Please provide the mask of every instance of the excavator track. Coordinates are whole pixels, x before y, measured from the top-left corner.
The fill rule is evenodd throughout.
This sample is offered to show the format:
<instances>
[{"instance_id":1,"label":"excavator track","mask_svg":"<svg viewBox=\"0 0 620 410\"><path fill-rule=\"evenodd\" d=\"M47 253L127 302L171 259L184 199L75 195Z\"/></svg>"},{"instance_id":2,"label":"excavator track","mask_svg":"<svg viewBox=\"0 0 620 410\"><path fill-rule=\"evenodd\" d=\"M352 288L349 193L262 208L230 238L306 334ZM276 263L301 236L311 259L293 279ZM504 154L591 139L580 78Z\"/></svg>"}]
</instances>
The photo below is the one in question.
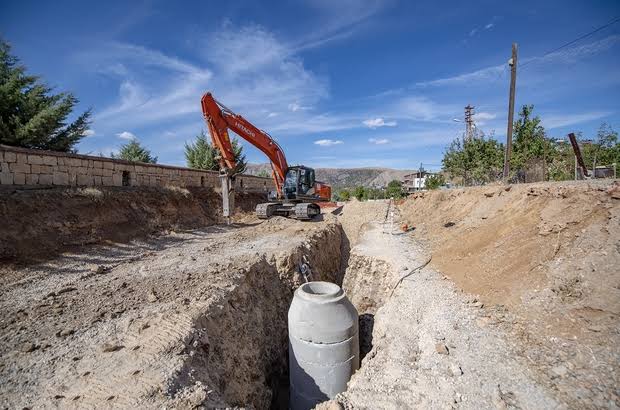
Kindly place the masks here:
<instances>
[{"instance_id":1,"label":"excavator track","mask_svg":"<svg viewBox=\"0 0 620 410\"><path fill-rule=\"evenodd\" d=\"M277 210L281 205L280 203L261 203L256 206L256 214L259 219L269 219L270 217L275 215Z\"/></svg>"},{"instance_id":2,"label":"excavator track","mask_svg":"<svg viewBox=\"0 0 620 410\"><path fill-rule=\"evenodd\" d=\"M320 208L316 203L308 203L286 204L279 202L273 202L271 203L261 203L256 206L256 214L259 219L268 219L273 216L281 216L301 220L311 220L321 213Z\"/></svg>"},{"instance_id":3,"label":"excavator track","mask_svg":"<svg viewBox=\"0 0 620 410\"><path fill-rule=\"evenodd\" d=\"M294 218L300 220L312 220L315 216L319 215L321 211L319 206L314 203L300 203L295 205L294 210Z\"/></svg>"}]
</instances>

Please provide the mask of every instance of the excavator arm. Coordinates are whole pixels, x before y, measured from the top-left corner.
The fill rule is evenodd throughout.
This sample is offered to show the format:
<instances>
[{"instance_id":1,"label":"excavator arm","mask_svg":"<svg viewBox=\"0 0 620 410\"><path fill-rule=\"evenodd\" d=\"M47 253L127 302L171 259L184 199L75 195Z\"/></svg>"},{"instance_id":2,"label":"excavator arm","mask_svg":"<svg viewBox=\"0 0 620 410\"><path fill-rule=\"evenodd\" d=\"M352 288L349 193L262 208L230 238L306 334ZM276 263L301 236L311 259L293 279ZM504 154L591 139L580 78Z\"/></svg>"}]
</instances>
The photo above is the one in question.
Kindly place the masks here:
<instances>
[{"instance_id":1,"label":"excavator arm","mask_svg":"<svg viewBox=\"0 0 620 410\"><path fill-rule=\"evenodd\" d=\"M282 188L288 166L285 156L281 148L269 134L259 129L240 115L235 113L216 100L208 91L203 95L201 102L203 114L208 126L212 141L221 154L220 160L220 169L230 176L236 165L233 149L228 130L231 130L264 153L271 160L272 174L279 197L282 195Z\"/></svg>"}]
</instances>

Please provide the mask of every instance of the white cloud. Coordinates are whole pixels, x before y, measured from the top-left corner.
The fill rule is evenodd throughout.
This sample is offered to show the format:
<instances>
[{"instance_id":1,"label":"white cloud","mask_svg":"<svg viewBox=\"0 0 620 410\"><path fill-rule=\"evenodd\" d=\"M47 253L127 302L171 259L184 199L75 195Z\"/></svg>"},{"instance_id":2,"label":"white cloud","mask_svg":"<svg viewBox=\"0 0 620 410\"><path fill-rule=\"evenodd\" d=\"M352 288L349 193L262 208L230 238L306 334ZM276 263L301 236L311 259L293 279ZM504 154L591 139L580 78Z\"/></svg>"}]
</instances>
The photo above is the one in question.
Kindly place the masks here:
<instances>
[{"instance_id":1,"label":"white cloud","mask_svg":"<svg viewBox=\"0 0 620 410\"><path fill-rule=\"evenodd\" d=\"M379 127L383 127L385 126L389 127L393 127L397 125L398 124L394 121L390 121L386 122L383 118L373 118L375 119L370 119L363 121L363 124L372 129L375 129Z\"/></svg>"},{"instance_id":2,"label":"white cloud","mask_svg":"<svg viewBox=\"0 0 620 410\"><path fill-rule=\"evenodd\" d=\"M545 128L552 129L596 120L606 117L613 113L609 111L593 111L595 112L590 112L578 114L547 115L541 116L543 125Z\"/></svg>"},{"instance_id":3,"label":"white cloud","mask_svg":"<svg viewBox=\"0 0 620 410\"><path fill-rule=\"evenodd\" d=\"M200 118L200 96L209 89L222 103L251 120L265 122L257 124L266 129L270 129L270 124L278 124L294 118L290 123L302 123L313 105L328 95L327 80L306 69L301 59L293 55L287 45L265 29L255 25L239 28L226 24L200 40L195 46L203 50L201 57L207 61L190 62L143 47L129 44L109 44L80 55L84 65L100 72L102 66L110 67L109 74L120 77L118 99L97 113L94 118L98 128L133 128L148 127L165 122L167 128L172 121L186 122L194 118ZM277 112L281 114L276 122L274 118ZM125 71L117 70L120 64ZM99 126L101 120L107 120Z\"/></svg>"},{"instance_id":4,"label":"white cloud","mask_svg":"<svg viewBox=\"0 0 620 410\"><path fill-rule=\"evenodd\" d=\"M417 96L410 96L400 99L396 104L396 110L398 114L406 118L421 121L435 121L443 117L452 115L455 110L454 107L446 105L439 104L425 97Z\"/></svg>"},{"instance_id":5,"label":"white cloud","mask_svg":"<svg viewBox=\"0 0 620 410\"><path fill-rule=\"evenodd\" d=\"M535 57L521 60L520 65L535 63L545 64L552 63L557 64L558 62L571 63L583 58L597 54L606 51L620 43L620 35L612 35L603 39L587 44L565 49L540 57ZM428 81L419 82L414 85L419 87L440 86L463 86L477 84L491 80L496 80L503 71L507 69L507 64L501 64L484 68L471 72L461 74L451 77L449 77Z\"/></svg>"},{"instance_id":6,"label":"white cloud","mask_svg":"<svg viewBox=\"0 0 620 410\"><path fill-rule=\"evenodd\" d=\"M497 115L493 113L483 112L477 112L479 113L474 113L474 118L477 120L487 120L494 119L498 116Z\"/></svg>"},{"instance_id":7,"label":"white cloud","mask_svg":"<svg viewBox=\"0 0 620 410\"><path fill-rule=\"evenodd\" d=\"M270 112L267 116L268 118L272 118L279 115L278 113L274 112Z\"/></svg>"},{"instance_id":8,"label":"white cloud","mask_svg":"<svg viewBox=\"0 0 620 410\"><path fill-rule=\"evenodd\" d=\"M315 140L314 144L327 147L327 146L331 146L336 145L343 144L343 141L339 140L325 139Z\"/></svg>"},{"instance_id":9,"label":"white cloud","mask_svg":"<svg viewBox=\"0 0 620 410\"><path fill-rule=\"evenodd\" d=\"M90 137L96 135L95 131L91 129L86 130L83 134L86 137Z\"/></svg>"},{"instance_id":10,"label":"white cloud","mask_svg":"<svg viewBox=\"0 0 620 410\"><path fill-rule=\"evenodd\" d=\"M220 69L226 70L230 75L236 75L242 72L256 71L265 66L281 62L283 56L287 56L289 52L285 45L279 41L274 35L259 25L250 25L236 29L231 22L227 22L208 36L207 41L210 46L206 51L205 57Z\"/></svg>"},{"instance_id":11,"label":"white cloud","mask_svg":"<svg viewBox=\"0 0 620 410\"><path fill-rule=\"evenodd\" d=\"M118 138L130 140L138 138L134 135L134 134L128 131L123 131L123 132L116 134Z\"/></svg>"},{"instance_id":12,"label":"white cloud","mask_svg":"<svg viewBox=\"0 0 620 410\"><path fill-rule=\"evenodd\" d=\"M288 109L293 112L296 112L302 110L307 110L311 108L302 106L297 103L292 103L288 105Z\"/></svg>"},{"instance_id":13,"label":"white cloud","mask_svg":"<svg viewBox=\"0 0 620 410\"><path fill-rule=\"evenodd\" d=\"M116 104L107 108L96 114L95 120L101 120L121 115L128 111L132 111L139 107L146 102L147 99L142 89L139 85L127 80L121 83L119 87L119 102Z\"/></svg>"},{"instance_id":14,"label":"white cloud","mask_svg":"<svg viewBox=\"0 0 620 410\"><path fill-rule=\"evenodd\" d=\"M384 139L386 138L380 139L371 138L367 140L369 141L369 142L376 145L382 145L387 144L390 142L389 139Z\"/></svg>"},{"instance_id":15,"label":"white cloud","mask_svg":"<svg viewBox=\"0 0 620 410\"><path fill-rule=\"evenodd\" d=\"M473 28L469 33L469 37L473 37L480 32L485 30L489 30L493 28L495 25L495 23L493 21L497 19L497 16L493 17L492 21L480 28L478 27Z\"/></svg>"},{"instance_id":16,"label":"white cloud","mask_svg":"<svg viewBox=\"0 0 620 410\"><path fill-rule=\"evenodd\" d=\"M231 25L225 25L207 37L207 44L217 44L217 47L208 47L205 53L207 59L214 63L213 78L211 88L219 100L248 118L264 118L263 112L279 112L284 116L287 111L297 118L320 100L328 96L328 87L327 80L317 75L305 67L302 59L294 55L293 51L284 42L262 27L256 25L240 28L236 28ZM262 125L266 127L269 123Z\"/></svg>"},{"instance_id":17,"label":"white cloud","mask_svg":"<svg viewBox=\"0 0 620 410\"><path fill-rule=\"evenodd\" d=\"M331 131L336 131L350 129L360 127L361 122L361 118L356 115L343 114L335 115L328 114L308 115L308 113L289 113L289 116L283 116L269 125L265 129L272 133L279 133L284 132L289 135L293 135L313 133L319 133Z\"/></svg>"},{"instance_id":18,"label":"white cloud","mask_svg":"<svg viewBox=\"0 0 620 410\"><path fill-rule=\"evenodd\" d=\"M495 119L498 115L494 113L484 112L478 112L473 115L474 120L477 125L481 126L485 125L488 121Z\"/></svg>"},{"instance_id":19,"label":"white cloud","mask_svg":"<svg viewBox=\"0 0 620 410\"><path fill-rule=\"evenodd\" d=\"M308 34L302 38L293 42L290 47L296 51L324 46L323 45L351 37L361 26L373 16L379 13L390 3L383 0L343 0L339 1L323 0L310 0L305 2L319 13L321 19L320 24L315 24L310 29L305 30Z\"/></svg>"},{"instance_id":20,"label":"white cloud","mask_svg":"<svg viewBox=\"0 0 620 410\"><path fill-rule=\"evenodd\" d=\"M616 34L590 43L560 50L541 57L535 57L522 61L521 65L533 63L556 63L560 62L567 63L572 63L584 58L606 51L620 43L620 35Z\"/></svg>"},{"instance_id":21,"label":"white cloud","mask_svg":"<svg viewBox=\"0 0 620 410\"><path fill-rule=\"evenodd\" d=\"M110 128L125 127L137 128L143 125L149 125L162 121L178 118L183 115L200 113L199 97L206 89L213 75L211 71L151 49L129 44L112 43L101 46L92 51L80 55L82 60L97 67L104 66L116 67L120 64L125 68L125 72L119 72L115 69L110 69L110 73L120 76L118 100L95 113L94 120L96 124L102 124L98 128L106 127Z\"/></svg>"},{"instance_id":22,"label":"white cloud","mask_svg":"<svg viewBox=\"0 0 620 410\"><path fill-rule=\"evenodd\" d=\"M426 87L427 86L447 86L464 85L484 81L495 78L505 69L505 65L496 65L498 66L487 67L473 72L465 73L450 77L416 83L416 86Z\"/></svg>"}]
</instances>

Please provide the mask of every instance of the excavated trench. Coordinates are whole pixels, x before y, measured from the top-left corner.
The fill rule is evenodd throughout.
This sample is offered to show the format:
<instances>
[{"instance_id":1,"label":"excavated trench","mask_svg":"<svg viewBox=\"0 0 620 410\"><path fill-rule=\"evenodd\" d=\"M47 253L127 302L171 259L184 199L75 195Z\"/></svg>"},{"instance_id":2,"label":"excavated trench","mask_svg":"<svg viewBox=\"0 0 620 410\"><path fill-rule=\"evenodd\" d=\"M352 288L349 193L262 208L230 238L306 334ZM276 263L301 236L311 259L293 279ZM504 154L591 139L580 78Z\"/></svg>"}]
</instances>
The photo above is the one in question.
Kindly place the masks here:
<instances>
[{"instance_id":1,"label":"excavated trench","mask_svg":"<svg viewBox=\"0 0 620 410\"><path fill-rule=\"evenodd\" d=\"M382 261L352 253L348 235L338 222L328 225L292 251L257 260L242 276L243 280L222 300L196 319L194 333L187 343L188 360L178 378L170 384L167 393L175 403L200 404L208 406L236 406L252 408L287 409L289 392L287 314L294 290L304 281L299 267L305 259L313 271L311 279L329 281L343 286L360 314L360 346L361 360L372 348L372 334L375 312L381 305L387 293L386 280L390 266ZM207 395L196 391L196 380L212 388Z\"/></svg>"}]
</instances>

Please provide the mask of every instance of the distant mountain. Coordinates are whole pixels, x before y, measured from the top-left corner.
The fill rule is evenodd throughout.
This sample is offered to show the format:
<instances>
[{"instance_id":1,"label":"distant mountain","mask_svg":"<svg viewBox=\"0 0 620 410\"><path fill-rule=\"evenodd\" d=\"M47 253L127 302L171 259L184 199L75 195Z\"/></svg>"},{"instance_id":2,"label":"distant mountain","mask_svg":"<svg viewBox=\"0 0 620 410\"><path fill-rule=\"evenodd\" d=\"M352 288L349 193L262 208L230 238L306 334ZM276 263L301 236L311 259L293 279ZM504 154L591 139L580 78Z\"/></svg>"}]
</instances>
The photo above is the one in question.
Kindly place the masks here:
<instances>
[{"instance_id":1,"label":"distant mountain","mask_svg":"<svg viewBox=\"0 0 620 410\"><path fill-rule=\"evenodd\" d=\"M402 180L405 175L416 172L416 170L398 170L386 168L315 168L317 180L324 182L332 186L336 190L344 188L352 188L357 186L374 187L381 187L385 186L391 181L395 179ZM263 171L271 173L271 168L269 164L248 164L246 172L251 175L256 175Z\"/></svg>"}]
</instances>

